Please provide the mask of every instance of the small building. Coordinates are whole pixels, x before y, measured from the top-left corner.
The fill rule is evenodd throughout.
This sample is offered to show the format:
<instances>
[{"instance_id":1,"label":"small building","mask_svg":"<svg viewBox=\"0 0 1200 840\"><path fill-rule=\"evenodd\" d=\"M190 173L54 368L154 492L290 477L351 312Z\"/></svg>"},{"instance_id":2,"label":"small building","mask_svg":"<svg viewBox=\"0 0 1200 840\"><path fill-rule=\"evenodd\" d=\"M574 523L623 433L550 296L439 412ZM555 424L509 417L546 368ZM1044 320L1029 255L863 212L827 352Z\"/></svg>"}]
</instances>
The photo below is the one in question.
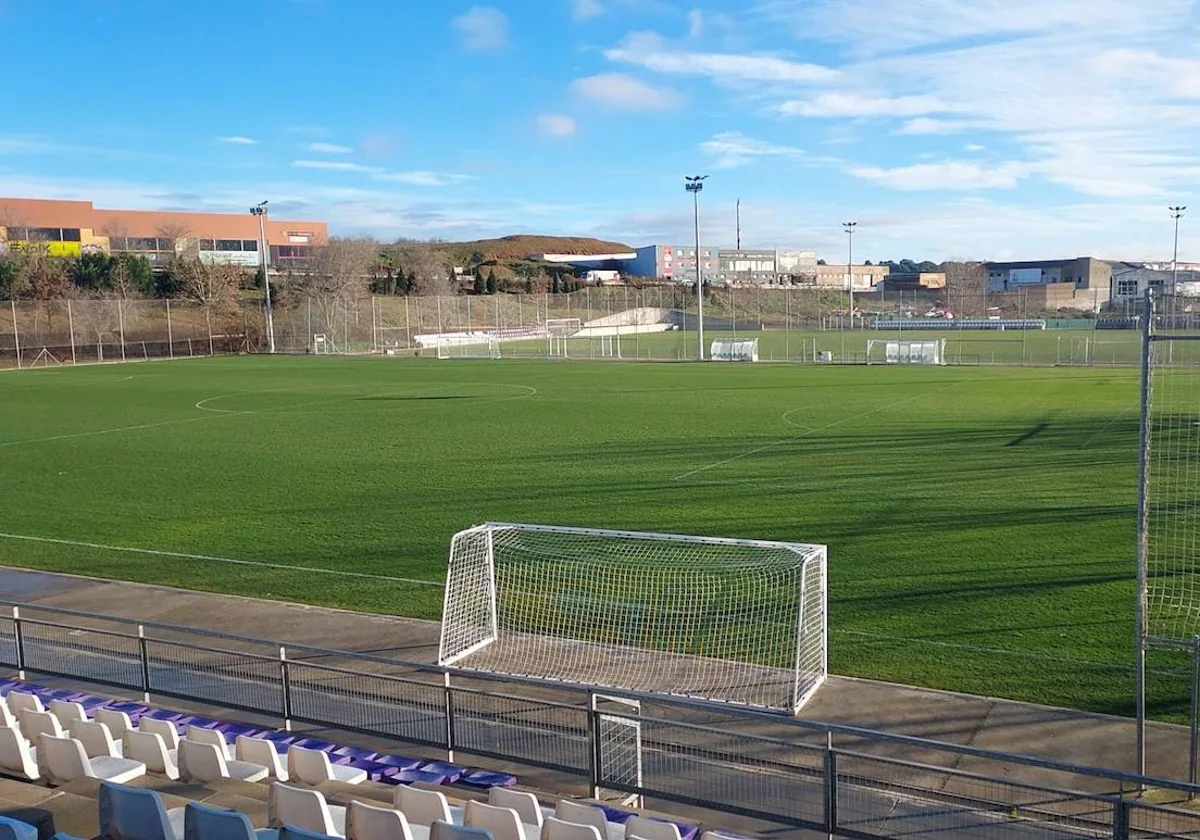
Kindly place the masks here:
<instances>
[{"instance_id":1,"label":"small building","mask_svg":"<svg viewBox=\"0 0 1200 840\"><path fill-rule=\"evenodd\" d=\"M986 264L988 275L988 293L1014 292L1029 287L1062 284L1069 284L1078 290L1085 290L1092 293L1082 296L1090 300L1099 299L1103 302L1108 299L1114 264L1094 257L1080 257L1072 259L1065 259L1017 262L990 262Z\"/></svg>"},{"instance_id":2,"label":"small building","mask_svg":"<svg viewBox=\"0 0 1200 840\"><path fill-rule=\"evenodd\" d=\"M849 281L855 291L871 291L886 278L890 270L886 265L854 265L850 267L845 264L817 265L814 270L815 285L820 288L832 288L847 289Z\"/></svg>"},{"instance_id":3,"label":"small building","mask_svg":"<svg viewBox=\"0 0 1200 840\"><path fill-rule=\"evenodd\" d=\"M1180 270L1176 273L1170 269L1158 269L1143 267L1114 272L1112 279L1111 302L1124 304L1142 300L1148 288L1157 294L1188 296L1196 296L1200 289L1200 270Z\"/></svg>"},{"instance_id":4,"label":"small building","mask_svg":"<svg viewBox=\"0 0 1200 840\"><path fill-rule=\"evenodd\" d=\"M942 272L920 272L918 273L890 273L875 287L880 291L885 293L889 292L920 291L942 289L946 288L946 275Z\"/></svg>"}]
</instances>

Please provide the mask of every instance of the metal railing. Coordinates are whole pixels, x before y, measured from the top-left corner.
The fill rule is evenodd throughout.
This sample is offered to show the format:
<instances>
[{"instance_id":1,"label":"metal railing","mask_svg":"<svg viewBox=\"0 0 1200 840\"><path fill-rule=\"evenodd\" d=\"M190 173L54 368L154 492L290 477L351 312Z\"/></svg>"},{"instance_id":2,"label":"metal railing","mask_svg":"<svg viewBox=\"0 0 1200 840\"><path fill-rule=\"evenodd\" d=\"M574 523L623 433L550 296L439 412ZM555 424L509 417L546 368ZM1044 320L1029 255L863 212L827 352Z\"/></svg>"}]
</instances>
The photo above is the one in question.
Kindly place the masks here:
<instances>
[{"instance_id":1,"label":"metal railing","mask_svg":"<svg viewBox=\"0 0 1200 840\"><path fill-rule=\"evenodd\" d=\"M587 781L593 792L613 791L850 838L892 837L916 832L938 837L1085 837L1146 838L1200 836L1200 811L1149 802L1143 794L1152 788L1157 801L1191 802L1200 786L1104 769L687 700L606 690L602 693L641 701L641 707L596 707L597 694L587 688L488 675L374 655L272 641L45 607L1 602L12 609L0 619L0 667L124 690L277 717L289 728L296 722L443 749L452 762L457 752L554 771ZM628 737L611 738L616 723Z\"/></svg>"}]
</instances>

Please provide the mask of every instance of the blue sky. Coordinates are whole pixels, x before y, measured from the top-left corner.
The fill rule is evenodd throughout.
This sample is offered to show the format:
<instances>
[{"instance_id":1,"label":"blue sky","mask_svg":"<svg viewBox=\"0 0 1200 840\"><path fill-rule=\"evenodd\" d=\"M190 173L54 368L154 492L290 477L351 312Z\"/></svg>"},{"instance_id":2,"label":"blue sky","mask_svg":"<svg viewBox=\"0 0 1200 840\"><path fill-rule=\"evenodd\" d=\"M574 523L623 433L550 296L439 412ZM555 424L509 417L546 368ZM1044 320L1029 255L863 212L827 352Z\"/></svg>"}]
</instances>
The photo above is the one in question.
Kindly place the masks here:
<instances>
[{"instance_id":1,"label":"blue sky","mask_svg":"<svg viewBox=\"0 0 1200 840\"><path fill-rule=\"evenodd\" d=\"M841 221L857 219L856 258L1037 258L1088 254L1125 258L1170 258L1172 230L1167 205L1196 203L1181 232L1181 259L1200 259L1200 61L1190 57L1200 32L1198 0L493 0L221 0L200 4L136 0L0 0L0 50L6 69L6 105L0 123L0 196L90 198L103 207L239 210L267 197L277 215L327 219L336 233L457 239L522 232L601 236L634 244L691 239L691 204L682 186L683 174L710 174L701 203L705 240L732 245L735 200L742 199L745 245L814 248L832 260L845 253Z\"/></svg>"}]
</instances>

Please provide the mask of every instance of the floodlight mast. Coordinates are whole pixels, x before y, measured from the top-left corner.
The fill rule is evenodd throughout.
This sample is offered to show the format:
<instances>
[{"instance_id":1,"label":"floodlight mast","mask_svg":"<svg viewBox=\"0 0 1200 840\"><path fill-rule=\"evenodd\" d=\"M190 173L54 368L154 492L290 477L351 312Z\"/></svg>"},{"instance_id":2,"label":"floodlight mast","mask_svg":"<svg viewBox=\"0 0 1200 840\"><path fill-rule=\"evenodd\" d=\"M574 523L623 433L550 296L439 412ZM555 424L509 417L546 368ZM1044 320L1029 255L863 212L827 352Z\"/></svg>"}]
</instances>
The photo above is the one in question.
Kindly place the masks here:
<instances>
[{"instance_id":1,"label":"floodlight mast","mask_svg":"<svg viewBox=\"0 0 1200 840\"><path fill-rule=\"evenodd\" d=\"M708 175L685 176L685 189L693 195L694 201L695 245L696 273L695 279L697 302L697 361L705 361L704 344L703 317L703 288L702 279L698 197L703 188L703 181L707 179Z\"/></svg>"},{"instance_id":2,"label":"floodlight mast","mask_svg":"<svg viewBox=\"0 0 1200 840\"><path fill-rule=\"evenodd\" d=\"M1171 212L1174 223L1174 243L1172 265L1172 289L1171 294L1177 294L1178 266L1178 251L1179 229L1180 220L1187 208L1186 206L1172 206L1168 208Z\"/></svg>"},{"instance_id":3,"label":"floodlight mast","mask_svg":"<svg viewBox=\"0 0 1200 840\"><path fill-rule=\"evenodd\" d=\"M266 234L265 223L268 216L267 199L249 208L251 215L258 217L260 228L260 262L263 273L265 304L265 311L268 345L268 351L273 355L276 351L275 336L273 322L273 307L271 297L269 275L269 247Z\"/></svg>"},{"instance_id":4,"label":"floodlight mast","mask_svg":"<svg viewBox=\"0 0 1200 840\"><path fill-rule=\"evenodd\" d=\"M849 296L849 306L850 328L852 331L854 323L854 300L853 277L853 238L858 222L856 221L843 222L843 226L848 235L848 259L847 272Z\"/></svg>"}]
</instances>

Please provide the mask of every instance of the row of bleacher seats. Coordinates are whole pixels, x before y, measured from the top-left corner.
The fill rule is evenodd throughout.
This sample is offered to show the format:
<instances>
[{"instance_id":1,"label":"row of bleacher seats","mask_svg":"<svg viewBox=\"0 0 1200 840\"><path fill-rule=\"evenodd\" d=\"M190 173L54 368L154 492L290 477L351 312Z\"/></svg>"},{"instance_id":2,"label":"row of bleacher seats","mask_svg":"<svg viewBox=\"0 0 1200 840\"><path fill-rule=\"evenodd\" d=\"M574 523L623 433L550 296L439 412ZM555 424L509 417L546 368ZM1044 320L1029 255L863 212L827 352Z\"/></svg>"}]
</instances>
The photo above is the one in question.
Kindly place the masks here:
<instances>
[{"instance_id":1,"label":"row of bleacher seats","mask_svg":"<svg viewBox=\"0 0 1200 840\"><path fill-rule=\"evenodd\" d=\"M509 789L517 782L514 776L389 755L235 723L223 723L90 695L82 695L21 683L0 683L0 752L0 773L29 781L62 784L101 780L98 807L101 835L129 840L177 840L273 837L324 837L360 840L698 840L698 825L647 817L605 805L564 799L545 807L534 793ZM255 829L247 815L209 807L197 802L168 810L154 789L154 778L203 784L266 782L267 829ZM487 792L487 802L471 800L454 806L443 791L414 785L446 784L449 778ZM332 784L355 792L344 805L329 803L319 788ZM113 834L111 820L131 814L153 827L148 832L124 827ZM718 840L729 835L705 831L704 840ZM4 825L0 823L0 840L8 840Z\"/></svg>"}]
</instances>

